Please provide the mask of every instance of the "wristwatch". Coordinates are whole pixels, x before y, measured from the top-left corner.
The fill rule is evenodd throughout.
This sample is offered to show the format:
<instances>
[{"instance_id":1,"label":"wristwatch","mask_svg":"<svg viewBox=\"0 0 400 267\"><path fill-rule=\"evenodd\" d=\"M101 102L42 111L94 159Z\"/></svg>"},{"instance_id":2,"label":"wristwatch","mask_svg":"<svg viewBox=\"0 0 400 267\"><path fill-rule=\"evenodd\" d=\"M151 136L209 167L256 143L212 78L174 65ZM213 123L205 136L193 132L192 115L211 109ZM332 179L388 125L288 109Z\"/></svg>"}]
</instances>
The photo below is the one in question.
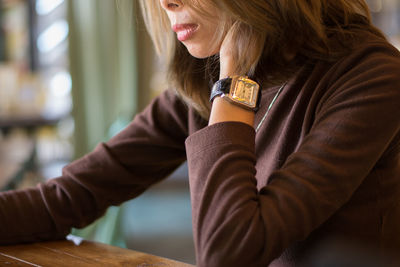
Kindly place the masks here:
<instances>
[{"instance_id":1,"label":"wristwatch","mask_svg":"<svg viewBox=\"0 0 400 267\"><path fill-rule=\"evenodd\" d=\"M259 107L260 97L261 92L260 87L256 82L250 79L246 76L232 76L218 81L214 84L211 91L210 102L212 102L216 96L220 96L230 102L234 104L249 110L257 111Z\"/></svg>"}]
</instances>

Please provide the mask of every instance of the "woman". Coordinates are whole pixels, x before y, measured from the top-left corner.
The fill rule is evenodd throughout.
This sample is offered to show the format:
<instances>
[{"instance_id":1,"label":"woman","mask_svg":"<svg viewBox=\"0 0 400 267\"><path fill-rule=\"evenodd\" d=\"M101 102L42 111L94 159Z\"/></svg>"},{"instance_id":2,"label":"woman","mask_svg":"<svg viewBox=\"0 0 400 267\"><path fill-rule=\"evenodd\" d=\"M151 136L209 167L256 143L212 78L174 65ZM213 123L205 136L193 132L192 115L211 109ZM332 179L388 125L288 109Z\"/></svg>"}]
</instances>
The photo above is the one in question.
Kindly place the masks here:
<instances>
[{"instance_id":1,"label":"woman","mask_svg":"<svg viewBox=\"0 0 400 267\"><path fill-rule=\"evenodd\" d=\"M371 24L364 0L257 0L251 1L229 0L208 1L156 0L141 0L147 25L157 49L169 62L170 80L177 92L169 90L157 98L122 132L108 142L101 144L91 153L63 169L63 176L28 190L2 193L0 197L0 240L3 244L62 238L74 227L83 227L102 215L108 206L117 205L140 194L152 184L164 178L187 158L188 162L193 215L193 227L198 266L296 266L322 242L333 238L371 246L385 253L400 249L400 232L396 224L400 217L399 159L400 143L400 55Z\"/></svg>"}]
</instances>

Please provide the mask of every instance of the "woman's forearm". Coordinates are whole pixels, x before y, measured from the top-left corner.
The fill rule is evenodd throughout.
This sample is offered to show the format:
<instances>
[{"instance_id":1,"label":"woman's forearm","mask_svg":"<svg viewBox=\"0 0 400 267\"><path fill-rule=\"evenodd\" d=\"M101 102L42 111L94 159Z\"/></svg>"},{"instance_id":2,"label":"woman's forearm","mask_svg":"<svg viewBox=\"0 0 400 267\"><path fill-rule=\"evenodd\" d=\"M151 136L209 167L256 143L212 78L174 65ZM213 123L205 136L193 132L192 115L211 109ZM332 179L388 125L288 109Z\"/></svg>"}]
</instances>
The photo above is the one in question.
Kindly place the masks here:
<instances>
[{"instance_id":1,"label":"woman's forearm","mask_svg":"<svg viewBox=\"0 0 400 267\"><path fill-rule=\"evenodd\" d=\"M247 124L253 127L254 121L254 112L237 106L227 101L220 97L216 97L213 102L212 107L211 113L209 121L209 125L221 122L232 121L242 122Z\"/></svg>"},{"instance_id":2,"label":"woman's forearm","mask_svg":"<svg viewBox=\"0 0 400 267\"><path fill-rule=\"evenodd\" d=\"M209 126L210 125L221 122L232 121L242 122L247 124L253 127L254 123L254 112L240 107L229 102L220 97L216 97L213 101L209 122ZM239 73L235 73L233 60L230 55L230 53L225 52L221 52L220 57L220 79L222 79L233 76Z\"/></svg>"}]
</instances>

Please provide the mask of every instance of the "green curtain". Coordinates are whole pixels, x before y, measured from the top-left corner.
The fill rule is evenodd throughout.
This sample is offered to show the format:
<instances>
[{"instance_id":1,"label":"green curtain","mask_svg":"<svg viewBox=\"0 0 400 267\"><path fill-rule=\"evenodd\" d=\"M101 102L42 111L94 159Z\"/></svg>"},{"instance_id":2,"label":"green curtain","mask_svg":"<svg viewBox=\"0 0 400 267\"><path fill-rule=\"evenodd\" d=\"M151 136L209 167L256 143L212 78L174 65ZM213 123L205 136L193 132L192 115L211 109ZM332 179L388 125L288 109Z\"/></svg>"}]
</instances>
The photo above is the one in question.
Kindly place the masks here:
<instances>
[{"instance_id":1,"label":"green curtain","mask_svg":"<svg viewBox=\"0 0 400 267\"><path fill-rule=\"evenodd\" d=\"M73 84L73 116L75 120L75 157L80 157L92 150L99 142L107 140L113 134L122 128L130 121L137 110L138 104L138 92L136 45L137 30L135 25L136 21L133 1L120 2L126 6L118 6L117 2L112 0L69 0L68 15L70 30L69 48L70 54L70 68Z\"/></svg>"},{"instance_id":2,"label":"green curtain","mask_svg":"<svg viewBox=\"0 0 400 267\"><path fill-rule=\"evenodd\" d=\"M127 6L117 6L116 1L110 0L68 0L68 18L70 27L69 46L70 70L73 83L73 115L75 122L75 157L78 158L91 151L100 142L108 139L127 125L139 108L138 75L136 51L140 44L136 45L137 33L134 6L131 1L124 2ZM123 247L125 246L123 238L120 232L122 207L111 207L104 216L88 227L79 230L75 229L71 233L88 239Z\"/></svg>"}]
</instances>

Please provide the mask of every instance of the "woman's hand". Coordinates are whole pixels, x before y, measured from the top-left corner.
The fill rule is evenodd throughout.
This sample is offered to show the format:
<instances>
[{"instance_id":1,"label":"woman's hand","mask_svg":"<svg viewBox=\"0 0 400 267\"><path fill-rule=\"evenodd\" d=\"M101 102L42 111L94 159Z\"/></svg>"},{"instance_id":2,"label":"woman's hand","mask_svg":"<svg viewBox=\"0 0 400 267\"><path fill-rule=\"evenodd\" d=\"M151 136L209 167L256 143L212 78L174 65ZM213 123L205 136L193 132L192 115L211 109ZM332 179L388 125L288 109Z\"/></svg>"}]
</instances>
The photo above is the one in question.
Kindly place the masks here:
<instances>
[{"instance_id":1,"label":"woman's hand","mask_svg":"<svg viewBox=\"0 0 400 267\"><path fill-rule=\"evenodd\" d=\"M242 73L235 73L236 65L233 57L234 53L234 44L232 39L232 35L228 33L221 44L219 56L220 56L219 61L220 59L220 79L226 78L230 76L237 75L245 75Z\"/></svg>"},{"instance_id":2,"label":"woman's hand","mask_svg":"<svg viewBox=\"0 0 400 267\"><path fill-rule=\"evenodd\" d=\"M253 127L254 125L254 112L240 107L229 102L220 97L216 97L213 102L209 121L209 125L221 122L230 121L236 121L245 123ZM235 44L232 38L232 34L228 33L224 39L220 48L220 79L226 78L230 76L239 75L245 75L245 73L237 73L235 60L234 55Z\"/></svg>"}]
</instances>

